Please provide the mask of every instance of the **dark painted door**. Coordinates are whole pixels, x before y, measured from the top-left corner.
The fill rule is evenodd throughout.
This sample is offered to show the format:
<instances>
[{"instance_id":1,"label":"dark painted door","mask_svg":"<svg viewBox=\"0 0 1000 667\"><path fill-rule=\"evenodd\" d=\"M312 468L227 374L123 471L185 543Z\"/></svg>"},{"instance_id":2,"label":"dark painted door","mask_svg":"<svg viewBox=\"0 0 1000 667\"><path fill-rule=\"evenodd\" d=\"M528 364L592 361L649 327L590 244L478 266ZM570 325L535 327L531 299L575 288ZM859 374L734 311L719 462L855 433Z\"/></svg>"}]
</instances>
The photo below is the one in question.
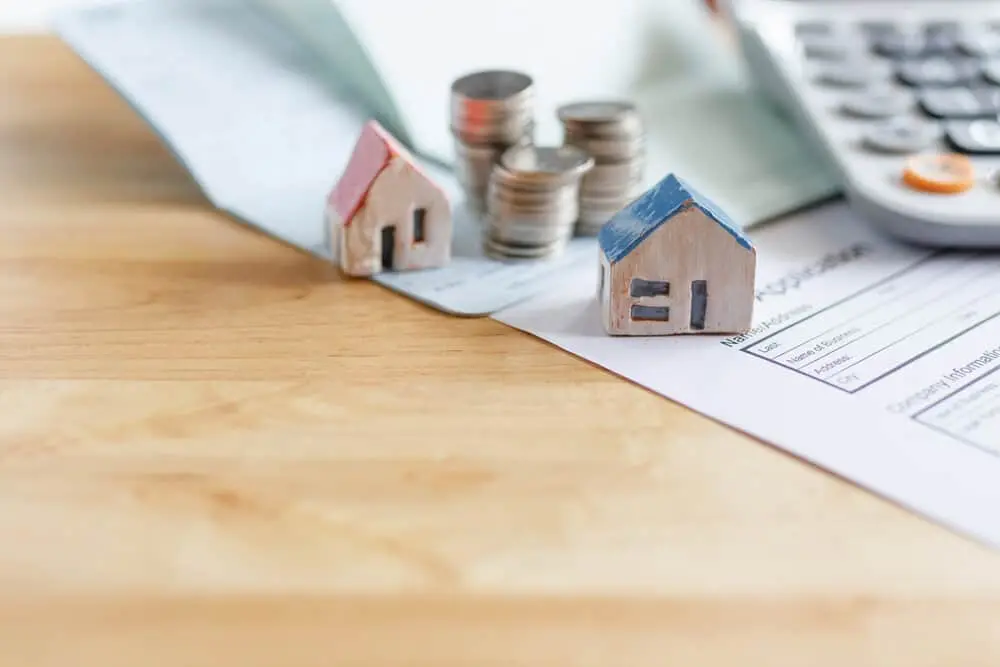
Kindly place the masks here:
<instances>
[{"instance_id":1,"label":"dark painted door","mask_svg":"<svg viewBox=\"0 0 1000 667\"><path fill-rule=\"evenodd\" d=\"M395 242L395 236L396 230L395 226L390 225L382 228L381 233L381 261L383 269L392 269L393 265Z\"/></svg>"},{"instance_id":2,"label":"dark painted door","mask_svg":"<svg viewBox=\"0 0 1000 667\"><path fill-rule=\"evenodd\" d=\"M691 312L690 327L694 330L701 330L705 328L708 295L707 290L707 282L704 280L694 280L691 285Z\"/></svg>"}]
</instances>

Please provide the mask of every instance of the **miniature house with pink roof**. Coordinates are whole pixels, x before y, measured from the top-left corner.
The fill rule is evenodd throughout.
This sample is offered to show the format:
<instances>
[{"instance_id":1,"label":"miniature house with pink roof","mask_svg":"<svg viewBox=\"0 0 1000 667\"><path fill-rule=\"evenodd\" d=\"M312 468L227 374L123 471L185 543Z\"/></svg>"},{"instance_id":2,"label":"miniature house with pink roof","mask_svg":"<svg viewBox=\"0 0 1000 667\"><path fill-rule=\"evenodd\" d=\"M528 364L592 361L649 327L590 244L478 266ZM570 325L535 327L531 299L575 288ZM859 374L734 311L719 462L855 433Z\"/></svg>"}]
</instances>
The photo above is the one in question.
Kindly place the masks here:
<instances>
[{"instance_id":1,"label":"miniature house with pink roof","mask_svg":"<svg viewBox=\"0 0 1000 667\"><path fill-rule=\"evenodd\" d=\"M351 276L370 276L385 270L408 270L441 267L450 261L452 237L452 216L449 201L441 188L426 175L409 152L375 121L369 121L362 130L342 175L330 193L327 203L327 214L331 252L343 271Z\"/></svg>"}]
</instances>

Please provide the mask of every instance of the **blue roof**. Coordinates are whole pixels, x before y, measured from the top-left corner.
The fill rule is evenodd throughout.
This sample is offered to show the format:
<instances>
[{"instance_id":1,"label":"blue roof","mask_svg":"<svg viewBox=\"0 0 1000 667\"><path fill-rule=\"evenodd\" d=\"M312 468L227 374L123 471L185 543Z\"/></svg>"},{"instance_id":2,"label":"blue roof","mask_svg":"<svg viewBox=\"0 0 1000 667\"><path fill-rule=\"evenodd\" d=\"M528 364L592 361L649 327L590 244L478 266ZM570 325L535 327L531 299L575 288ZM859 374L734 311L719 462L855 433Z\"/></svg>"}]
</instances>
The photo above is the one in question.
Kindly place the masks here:
<instances>
[{"instance_id":1,"label":"blue roof","mask_svg":"<svg viewBox=\"0 0 1000 667\"><path fill-rule=\"evenodd\" d=\"M674 174L670 174L613 216L601 229L598 235L598 241L610 263L615 263L626 256L654 231L681 211L692 207L697 208L731 234L740 245L749 250L753 248L752 244L730 217L721 210L717 205Z\"/></svg>"}]
</instances>

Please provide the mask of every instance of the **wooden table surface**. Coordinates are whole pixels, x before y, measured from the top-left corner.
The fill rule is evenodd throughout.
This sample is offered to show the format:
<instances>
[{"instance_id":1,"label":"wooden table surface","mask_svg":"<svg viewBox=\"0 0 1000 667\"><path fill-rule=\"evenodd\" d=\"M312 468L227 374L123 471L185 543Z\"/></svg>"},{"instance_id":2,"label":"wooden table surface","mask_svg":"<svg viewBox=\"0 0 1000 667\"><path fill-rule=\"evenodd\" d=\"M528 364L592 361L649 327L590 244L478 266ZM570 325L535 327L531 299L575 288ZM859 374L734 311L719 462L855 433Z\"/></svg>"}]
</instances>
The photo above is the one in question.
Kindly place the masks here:
<instances>
[{"instance_id":1,"label":"wooden table surface","mask_svg":"<svg viewBox=\"0 0 1000 667\"><path fill-rule=\"evenodd\" d=\"M343 281L329 266L258 235L215 212L150 131L93 73L52 37L16 37L0 43L0 665L41 666L349 665L353 666L546 665L979 666L1000 664L1000 561L996 554L805 464L493 321L458 319L433 312L370 283Z\"/></svg>"}]
</instances>

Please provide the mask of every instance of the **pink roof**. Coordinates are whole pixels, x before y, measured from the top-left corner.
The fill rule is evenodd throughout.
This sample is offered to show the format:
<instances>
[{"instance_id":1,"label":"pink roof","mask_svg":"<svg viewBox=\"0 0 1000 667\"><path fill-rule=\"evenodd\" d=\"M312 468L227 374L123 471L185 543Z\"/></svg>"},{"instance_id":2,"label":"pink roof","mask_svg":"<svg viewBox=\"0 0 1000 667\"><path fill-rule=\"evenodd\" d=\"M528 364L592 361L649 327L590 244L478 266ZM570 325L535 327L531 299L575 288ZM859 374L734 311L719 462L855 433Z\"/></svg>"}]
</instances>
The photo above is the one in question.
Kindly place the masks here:
<instances>
[{"instance_id":1,"label":"pink roof","mask_svg":"<svg viewBox=\"0 0 1000 667\"><path fill-rule=\"evenodd\" d=\"M398 156L407 161L418 173L423 173L410 153L375 120L369 120L365 125L356 143L351 156L340 178L329 195L328 203L337 213L344 225L348 225L351 219L363 203L370 186L381 171L386 167L393 157Z\"/></svg>"}]
</instances>

